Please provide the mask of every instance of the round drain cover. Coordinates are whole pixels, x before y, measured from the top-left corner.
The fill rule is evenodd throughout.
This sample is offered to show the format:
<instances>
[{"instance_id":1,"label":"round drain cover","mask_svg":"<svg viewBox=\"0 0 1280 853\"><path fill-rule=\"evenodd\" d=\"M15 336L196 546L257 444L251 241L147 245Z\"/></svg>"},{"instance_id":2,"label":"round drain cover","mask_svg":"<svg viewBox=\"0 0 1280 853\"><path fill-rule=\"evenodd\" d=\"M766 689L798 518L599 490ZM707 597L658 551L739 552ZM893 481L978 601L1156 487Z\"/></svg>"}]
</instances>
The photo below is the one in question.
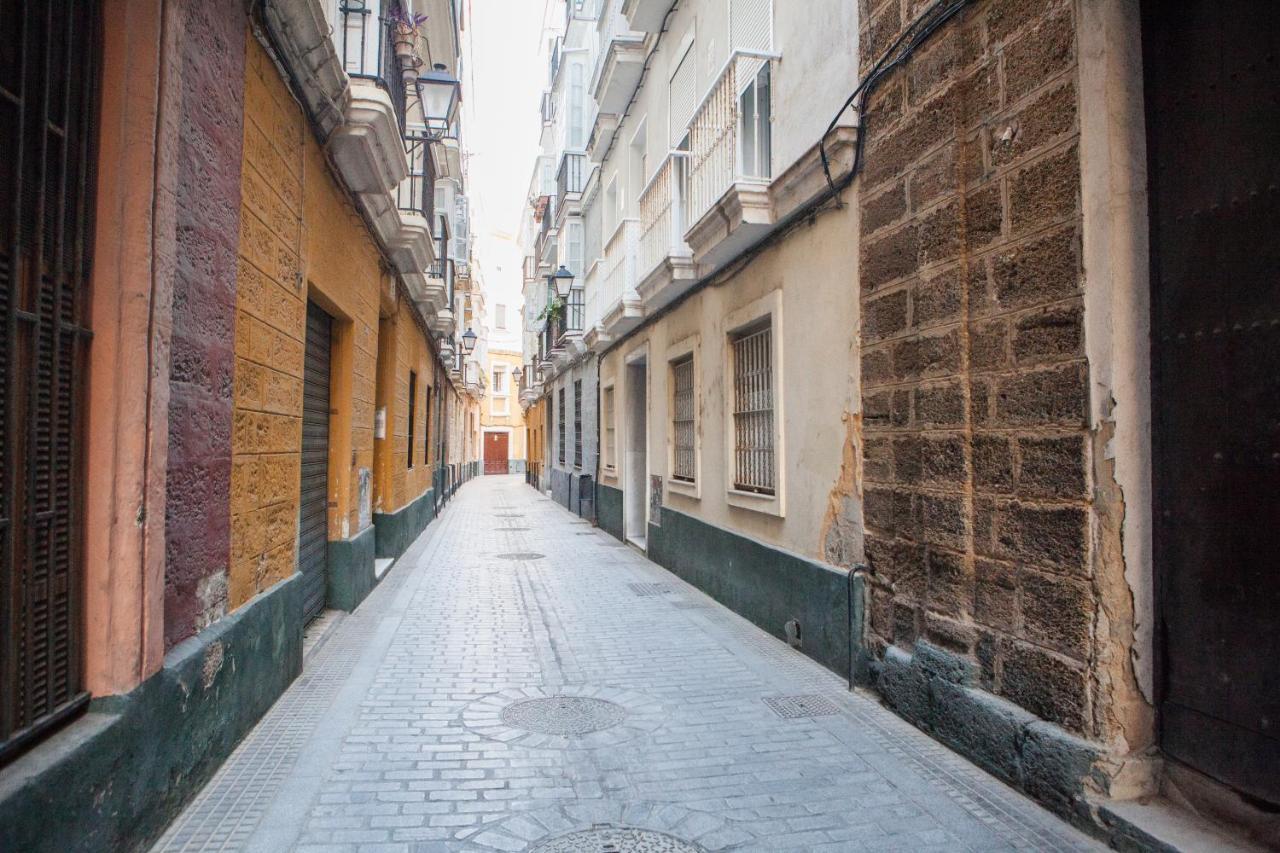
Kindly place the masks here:
<instances>
[{"instance_id":1,"label":"round drain cover","mask_svg":"<svg viewBox=\"0 0 1280 853\"><path fill-rule=\"evenodd\" d=\"M572 832L546 841L533 848L534 853L701 853L701 848L660 832L626 827L601 827Z\"/></svg>"},{"instance_id":2,"label":"round drain cover","mask_svg":"<svg viewBox=\"0 0 1280 853\"><path fill-rule=\"evenodd\" d=\"M502 709L501 718L506 725L537 733L564 736L580 736L603 730L621 723L626 716L626 711L621 705L602 699L573 696L553 696L519 701ZM596 848L556 847L548 850L583 850ZM634 848L640 850L649 848Z\"/></svg>"},{"instance_id":3,"label":"round drain cover","mask_svg":"<svg viewBox=\"0 0 1280 853\"><path fill-rule=\"evenodd\" d=\"M513 552L499 554L496 556L500 559L516 561L542 559L545 555L535 552Z\"/></svg>"}]
</instances>

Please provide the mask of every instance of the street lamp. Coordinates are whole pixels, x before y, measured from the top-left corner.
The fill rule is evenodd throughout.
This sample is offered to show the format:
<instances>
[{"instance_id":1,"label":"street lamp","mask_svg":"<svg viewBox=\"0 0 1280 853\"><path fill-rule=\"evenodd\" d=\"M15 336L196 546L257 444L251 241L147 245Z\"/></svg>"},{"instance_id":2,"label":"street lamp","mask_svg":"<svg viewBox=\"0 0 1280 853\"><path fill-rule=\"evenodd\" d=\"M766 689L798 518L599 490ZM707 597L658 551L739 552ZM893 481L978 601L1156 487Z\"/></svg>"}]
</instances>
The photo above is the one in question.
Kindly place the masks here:
<instances>
[{"instance_id":1,"label":"street lamp","mask_svg":"<svg viewBox=\"0 0 1280 853\"><path fill-rule=\"evenodd\" d=\"M478 337L472 329L469 327L462 336L462 346L468 355L474 351Z\"/></svg>"},{"instance_id":2,"label":"street lamp","mask_svg":"<svg viewBox=\"0 0 1280 853\"><path fill-rule=\"evenodd\" d=\"M431 133L437 138L444 136L450 126L458 100L460 85L458 80L450 74L444 64L436 63L430 71L417 77L417 86L424 119Z\"/></svg>"},{"instance_id":3,"label":"street lamp","mask_svg":"<svg viewBox=\"0 0 1280 853\"><path fill-rule=\"evenodd\" d=\"M552 281L557 296L562 299L566 299L570 294L574 279L573 273L567 269L564 265L560 265L558 270L554 273L548 276Z\"/></svg>"},{"instance_id":4,"label":"street lamp","mask_svg":"<svg viewBox=\"0 0 1280 853\"><path fill-rule=\"evenodd\" d=\"M519 384L523 376L523 372L519 366L517 366L512 369L511 373L512 379L514 383Z\"/></svg>"}]
</instances>

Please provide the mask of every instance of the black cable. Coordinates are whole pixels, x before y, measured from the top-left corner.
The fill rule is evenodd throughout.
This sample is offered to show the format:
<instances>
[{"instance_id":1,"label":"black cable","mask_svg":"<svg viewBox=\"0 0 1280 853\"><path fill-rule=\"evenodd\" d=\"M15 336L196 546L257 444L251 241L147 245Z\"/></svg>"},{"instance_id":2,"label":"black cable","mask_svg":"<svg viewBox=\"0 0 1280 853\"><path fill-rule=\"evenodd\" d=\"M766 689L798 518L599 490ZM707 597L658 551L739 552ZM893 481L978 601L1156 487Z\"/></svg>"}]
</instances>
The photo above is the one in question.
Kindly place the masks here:
<instances>
[{"instance_id":1,"label":"black cable","mask_svg":"<svg viewBox=\"0 0 1280 853\"><path fill-rule=\"evenodd\" d=\"M842 115L851 107L855 107L858 119L857 136L849 178L856 176L862 164L865 144L866 101L888 74L904 63L945 23L972 0L937 0L905 29L884 52L841 106L819 140L819 152L825 177L831 190L837 190L826 149L826 140L837 125Z\"/></svg>"}]
</instances>

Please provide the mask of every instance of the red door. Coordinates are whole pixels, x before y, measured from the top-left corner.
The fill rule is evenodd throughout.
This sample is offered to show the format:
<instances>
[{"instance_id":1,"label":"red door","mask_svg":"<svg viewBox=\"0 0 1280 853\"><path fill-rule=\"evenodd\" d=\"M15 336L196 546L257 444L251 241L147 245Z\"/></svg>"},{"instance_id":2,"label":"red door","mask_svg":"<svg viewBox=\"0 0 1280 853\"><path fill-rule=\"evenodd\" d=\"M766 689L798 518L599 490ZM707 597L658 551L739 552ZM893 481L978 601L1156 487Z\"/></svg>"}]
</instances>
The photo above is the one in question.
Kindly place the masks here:
<instances>
[{"instance_id":1,"label":"red door","mask_svg":"<svg viewBox=\"0 0 1280 853\"><path fill-rule=\"evenodd\" d=\"M508 474L508 462L509 434L504 432L491 432L485 434L484 445L484 474Z\"/></svg>"}]
</instances>

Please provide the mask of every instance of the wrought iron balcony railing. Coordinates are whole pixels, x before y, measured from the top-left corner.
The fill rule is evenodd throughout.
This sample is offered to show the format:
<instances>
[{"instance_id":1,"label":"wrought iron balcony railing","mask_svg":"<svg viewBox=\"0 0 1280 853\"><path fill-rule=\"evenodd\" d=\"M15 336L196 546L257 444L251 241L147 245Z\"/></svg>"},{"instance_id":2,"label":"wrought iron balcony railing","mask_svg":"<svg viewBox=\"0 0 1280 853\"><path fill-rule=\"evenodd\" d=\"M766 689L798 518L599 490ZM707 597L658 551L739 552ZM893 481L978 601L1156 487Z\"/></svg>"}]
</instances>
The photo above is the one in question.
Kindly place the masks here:
<instances>
[{"instance_id":1,"label":"wrought iron balcony railing","mask_svg":"<svg viewBox=\"0 0 1280 853\"><path fill-rule=\"evenodd\" d=\"M689 251L683 236L687 226L685 211L688 203L689 187L688 151L671 151L639 198L641 232L638 265L638 277L642 280L665 259L678 254L687 255Z\"/></svg>"},{"instance_id":2,"label":"wrought iron balcony railing","mask_svg":"<svg viewBox=\"0 0 1280 853\"><path fill-rule=\"evenodd\" d=\"M562 156L557 177L557 197L556 210L563 209L567 194L580 194L584 188L586 172L586 155L581 153L573 153L567 152Z\"/></svg>"},{"instance_id":3,"label":"wrought iron balcony railing","mask_svg":"<svg viewBox=\"0 0 1280 853\"><path fill-rule=\"evenodd\" d=\"M405 138L405 145L409 168L409 175L398 185L396 195L398 208L420 214L430 223L434 223L434 189L435 179L434 162L429 150L430 142L425 135L409 133Z\"/></svg>"},{"instance_id":4,"label":"wrought iron balcony railing","mask_svg":"<svg viewBox=\"0 0 1280 853\"><path fill-rule=\"evenodd\" d=\"M371 80L386 91L391 101L401 130L405 128L406 98L404 79L396 49L396 25L391 16L403 9L399 0L383 0L380 6L377 0L340 0L338 25L334 34L344 69L354 79Z\"/></svg>"}]
</instances>

